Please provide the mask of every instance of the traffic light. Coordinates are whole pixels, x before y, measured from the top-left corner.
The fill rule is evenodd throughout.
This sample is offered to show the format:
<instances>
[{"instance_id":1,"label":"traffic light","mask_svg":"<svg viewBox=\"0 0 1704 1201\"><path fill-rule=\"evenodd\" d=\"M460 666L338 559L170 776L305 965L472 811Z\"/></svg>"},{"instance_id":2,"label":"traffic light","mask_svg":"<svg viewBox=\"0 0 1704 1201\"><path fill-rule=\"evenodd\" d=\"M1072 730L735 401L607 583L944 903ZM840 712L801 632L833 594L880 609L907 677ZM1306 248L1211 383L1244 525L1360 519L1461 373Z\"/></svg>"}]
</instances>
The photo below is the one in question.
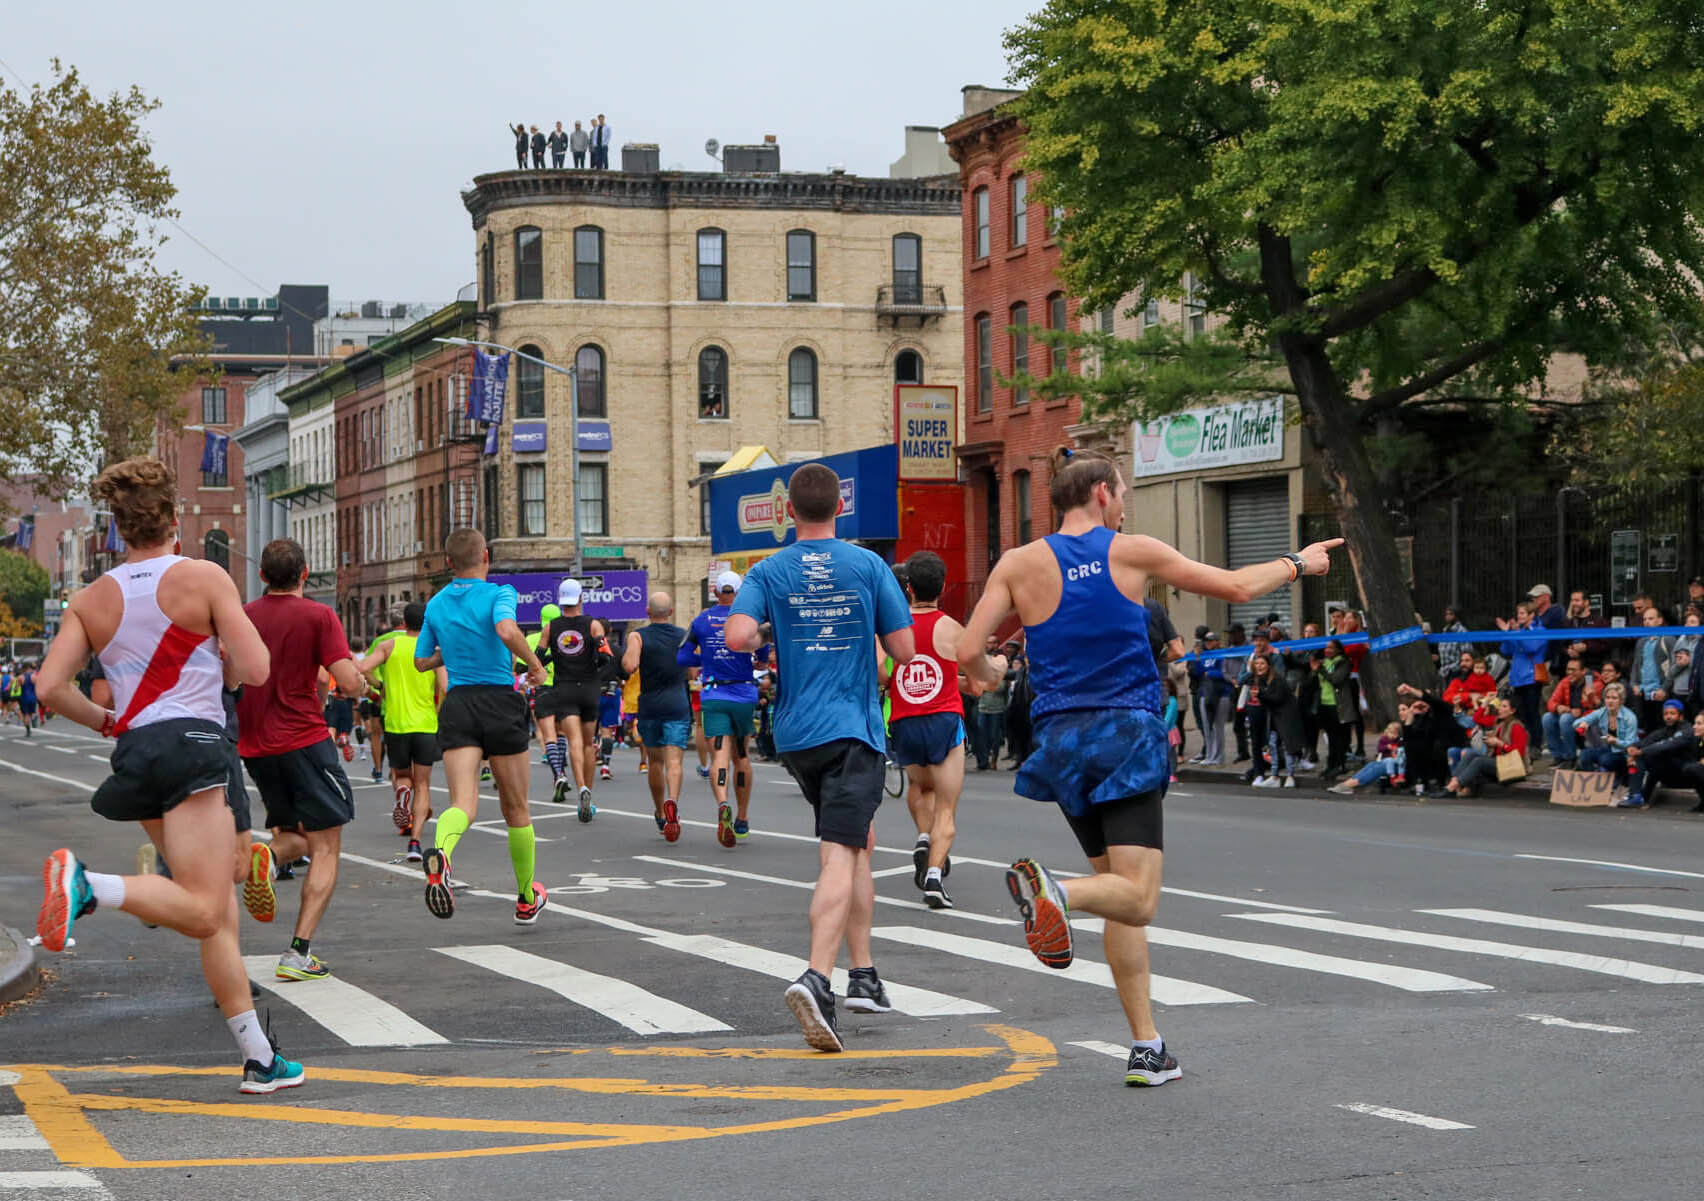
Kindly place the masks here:
<instances>
[{"instance_id":1,"label":"traffic light","mask_svg":"<svg viewBox=\"0 0 1704 1201\"><path fill-rule=\"evenodd\" d=\"M69 589L62 589L59 598L59 606L62 611L69 608Z\"/></svg>"}]
</instances>

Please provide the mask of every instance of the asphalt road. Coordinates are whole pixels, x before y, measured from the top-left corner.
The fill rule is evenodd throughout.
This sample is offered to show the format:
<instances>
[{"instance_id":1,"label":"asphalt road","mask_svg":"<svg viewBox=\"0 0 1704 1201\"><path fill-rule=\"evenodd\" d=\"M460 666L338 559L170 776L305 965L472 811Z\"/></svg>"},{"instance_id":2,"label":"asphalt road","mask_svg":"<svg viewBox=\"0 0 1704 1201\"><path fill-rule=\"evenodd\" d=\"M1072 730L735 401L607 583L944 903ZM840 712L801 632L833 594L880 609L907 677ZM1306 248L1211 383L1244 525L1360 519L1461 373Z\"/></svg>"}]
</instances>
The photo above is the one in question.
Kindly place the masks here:
<instances>
[{"instance_id":1,"label":"asphalt road","mask_svg":"<svg viewBox=\"0 0 1704 1201\"><path fill-rule=\"evenodd\" d=\"M1186 1076L1154 1092L1122 1087L1125 1030L1093 930L1081 931L1078 968L1049 973L1025 952L1000 871L1015 854L1080 869L1076 846L1055 812L1012 796L1009 773L973 775L962 808L950 914L924 910L910 881L908 816L892 801L878 821L878 962L904 1013L841 1017L849 1055L806 1052L779 993L802 966L815 858L804 802L780 768L760 767L751 839L730 852L714 843L708 785L688 775L685 835L671 846L657 834L633 753L622 753L592 825L539 802L540 870L554 905L535 929L511 924L510 869L494 801L462 843L455 874L471 886L450 923L430 917L388 819L388 789L360 788L332 910L314 942L334 981L275 983L269 966L288 941L295 885L282 884L280 922L242 928L283 1047L308 1066L308 1085L268 1099L239 1096L232 1049L185 940L106 911L85 921L35 997L0 1011L0 1196L212 1199L260 1192L296 1198L506 1196L552 1201L781 1197L1076 1198L1691 1198L1697 1193L1704 960L1704 821L1670 806L1643 813L1340 798L1189 783L1167 800L1167 889L1153 941L1160 1023ZM28 742L0 728L0 923L32 927L44 854L67 844L98 869L129 870L138 834L93 816L86 796L103 774L103 744L59 724Z\"/></svg>"}]
</instances>

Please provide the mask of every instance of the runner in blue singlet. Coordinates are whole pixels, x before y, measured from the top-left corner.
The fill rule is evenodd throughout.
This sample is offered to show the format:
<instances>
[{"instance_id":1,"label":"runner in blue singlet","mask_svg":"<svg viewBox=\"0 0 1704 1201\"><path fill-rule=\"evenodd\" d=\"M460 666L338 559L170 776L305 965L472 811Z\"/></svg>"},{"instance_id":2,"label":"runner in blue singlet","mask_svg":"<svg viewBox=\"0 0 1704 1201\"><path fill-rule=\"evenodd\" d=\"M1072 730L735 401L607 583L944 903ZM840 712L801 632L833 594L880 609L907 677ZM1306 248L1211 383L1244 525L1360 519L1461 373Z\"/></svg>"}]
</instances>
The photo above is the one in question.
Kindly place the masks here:
<instances>
[{"instance_id":1,"label":"runner in blue singlet","mask_svg":"<svg viewBox=\"0 0 1704 1201\"><path fill-rule=\"evenodd\" d=\"M999 682L998 667L981 649L1014 609L1027 630L1035 746L1014 782L1018 794L1059 805L1095 872L1063 884L1032 858L1018 859L1008 873L1008 887L1024 919L1028 946L1049 967L1069 967L1073 953L1069 911L1078 910L1104 917L1106 953L1134 1040L1125 1078L1129 1085L1159 1085L1182 1074L1153 1024L1146 933L1159 899L1162 865L1161 800L1169 773L1161 678L1149 645L1144 597L1150 581L1229 601L1247 601L1292 584L1303 574L1326 574L1337 538L1265 563L1229 571L1193 561L1156 539L1116 533L1123 516L1125 485L1114 462L1098 454L1061 449L1052 457L1051 503L1062 516L1059 532L1006 553L997 565L958 643L960 664L968 678L989 687Z\"/></svg>"}]
</instances>

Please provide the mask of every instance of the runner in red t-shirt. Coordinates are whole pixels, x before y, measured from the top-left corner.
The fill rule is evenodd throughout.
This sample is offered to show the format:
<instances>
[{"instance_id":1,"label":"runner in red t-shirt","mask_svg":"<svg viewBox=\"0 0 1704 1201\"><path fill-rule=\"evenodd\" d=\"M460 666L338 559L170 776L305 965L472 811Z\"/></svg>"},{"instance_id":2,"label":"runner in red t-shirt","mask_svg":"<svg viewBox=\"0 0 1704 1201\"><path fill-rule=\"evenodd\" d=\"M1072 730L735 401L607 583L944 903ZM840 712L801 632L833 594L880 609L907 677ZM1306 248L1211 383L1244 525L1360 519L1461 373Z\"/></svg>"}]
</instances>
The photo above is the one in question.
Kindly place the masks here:
<instances>
[{"instance_id":1,"label":"runner in red t-shirt","mask_svg":"<svg viewBox=\"0 0 1704 1201\"><path fill-rule=\"evenodd\" d=\"M946 566L940 556L930 551L917 551L904 563L903 581L909 597L916 645L915 658L895 670L888 682L890 699L889 754L905 770L908 778L907 802L919 833L913 851L915 883L932 909L953 908L942 879L950 870L949 854L956 830L956 808L962 789L964 773L964 736L962 702L959 694L956 643L963 627L937 607L946 582ZM1004 673L1004 658L996 657Z\"/></svg>"},{"instance_id":2,"label":"runner in red t-shirt","mask_svg":"<svg viewBox=\"0 0 1704 1201\"><path fill-rule=\"evenodd\" d=\"M290 948L281 956L274 974L282 980L313 980L329 976L329 968L310 951L310 941L336 887L342 827L353 819L353 796L323 715L320 676L322 666L343 695L360 695L366 688L333 609L302 596L308 567L300 544L281 538L264 547L259 572L269 591L244 608L270 652L273 668L264 685L246 687L238 702L238 750L262 797L273 857L282 865L308 854L312 864L301 889L300 910Z\"/></svg>"}]
</instances>

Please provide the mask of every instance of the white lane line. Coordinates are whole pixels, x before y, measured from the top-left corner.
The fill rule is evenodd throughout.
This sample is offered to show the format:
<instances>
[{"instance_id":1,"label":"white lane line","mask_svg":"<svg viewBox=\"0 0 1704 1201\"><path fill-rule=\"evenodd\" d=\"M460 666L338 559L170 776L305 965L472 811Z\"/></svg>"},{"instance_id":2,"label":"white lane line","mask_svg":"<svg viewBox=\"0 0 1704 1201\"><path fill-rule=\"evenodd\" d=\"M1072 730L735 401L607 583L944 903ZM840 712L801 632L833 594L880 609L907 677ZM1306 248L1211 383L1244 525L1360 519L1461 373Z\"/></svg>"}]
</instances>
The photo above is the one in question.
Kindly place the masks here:
<instances>
[{"instance_id":1,"label":"white lane line","mask_svg":"<svg viewBox=\"0 0 1704 1201\"><path fill-rule=\"evenodd\" d=\"M1331 913L1332 911L1262 901L1223 895L1162 886L1162 893L1198 899L1209 900L1249 908L1309 915L1322 915Z\"/></svg>"},{"instance_id":2,"label":"white lane line","mask_svg":"<svg viewBox=\"0 0 1704 1201\"><path fill-rule=\"evenodd\" d=\"M1129 1048L1116 1044L1099 1040L1070 1041L1067 1045L1073 1046L1106 1055L1122 1061L1128 1062Z\"/></svg>"},{"instance_id":3,"label":"white lane line","mask_svg":"<svg viewBox=\"0 0 1704 1201\"><path fill-rule=\"evenodd\" d=\"M798 957L751 946L712 936L675 934L621 918L547 901L546 909L636 935L655 945L753 971L792 983L804 969L805 961ZM884 980L896 1008L916 1016L990 1014L999 1010L976 1002ZM380 861L345 851L341 858L420 881L420 868ZM457 894L485 897L513 904L512 894L481 889L464 889ZM837 968L833 976L833 987L844 995L848 973Z\"/></svg>"},{"instance_id":4,"label":"white lane line","mask_svg":"<svg viewBox=\"0 0 1704 1201\"><path fill-rule=\"evenodd\" d=\"M1108 988L1117 987L1107 964L1076 957L1068 968L1061 970L1044 966L1026 947L957 935L945 931L903 926L874 928L873 937L940 951L1005 967L1034 972ZM1251 998L1202 984L1153 974L1151 978L1151 994L1154 1001L1171 1006L1238 1003L1253 1003Z\"/></svg>"},{"instance_id":5,"label":"white lane line","mask_svg":"<svg viewBox=\"0 0 1704 1201\"><path fill-rule=\"evenodd\" d=\"M1295 928L1350 936L1572 968L1595 973L1657 984L1704 983L1704 975L1638 962L1479 939L1462 938L1302 915L1257 913L1225 915L1225 916Z\"/></svg>"},{"instance_id":6,"label":"white lane line","mask_svg":"<svg viewBox=\"0 0 1704 1201\"><path fill-rule=\"evenodd\" d=\"M507 838L508 834L508 826L500 819L472 823L470 828L477 829L483 832ZM555 838L534 834L537 843L547 843L560 840Z\"/></svg>"},{"instance_id":7,"label":"white lane line","mask_svg":"<svg viewBox=\"0 0 1704 1201\"><path fill-rule=\"evenodd\" d=\"M1693 922L1704 922L1704 910L1672 907L1647 904L1594 904L1591 908L1622 912L1643 916Z\"/></svg>"},{"instance_id":8,"label":"white lane line","mask_svg":"<svg viewBox=\"0 0 1704 1201\"><path fill-rule=\"evenodd\" d=\"M1575 864L1604 867L1631 871L1698 879L1704 879L1704 873L1662 868L1612 861L1518 853L1514 857L1522 859Z\"/></svg>"},{"instance_id":9,"label":"white lane line","mask_svg":"<svg viewBox=\"0 0 1704 1201\"><path fill-rule=\"evenodd\" d=\"M1146 933L1151 944L1225 955L1257 962L1366 980L1413 992L1492 991L1494 986L1478 981L1425 970L1321 954L1278 945L1247 942L1166 929L1149 927ZM1099 932L1104 929L1104 920L1097 918L1084 918L1071 921L1074 928Z\"/></svg>"},{"instance_id":10,"label":"white lane line","mask_svg":"<svg viewBox=\"0 0 1704 1201\"><path fill-rule=\"evenodd\" d=\"M32 769L4 760L0 760L0 767L9 768L17 772L94 792L96 785L87 782Z\"/></svg>"},{"instance_id":11,"label":"white lane line","mask_svg":"<svg viewBox=\"0 0 1704 1201\"><path fill-rule=\"evenodd\" d=\"M876 870L871 873L874 878L883 878L909 873L915 874L915 864L907 864L894 867Z\"/></svg>"},{"instance_id":12,"label":"white lane line","mask_svg":"<svg viewBox=\"0 0 1704 1201\"><path fill-rule=\"evenodd\" d=\"M91 754L86 754L86 758L99 762L110 765L110 756Z\"/></svg>"},{"instance_id":13,"label":"white lane line","mask_svg":"<svg viewBox=\"0 0 1704 1201\"><path fill-rule=\"evenodd\" d=\"M435 948L439 953L553 992L578 1005L590 1009L639 1034L698 1033L731 1030L727 1024L618 978L610 977L506 946L488 945L460 947Z\"/></svg>"},{"instance_id":14,"label":"white lane line","mask_svg":"<svg viewBox=\"0 0 1704 1201\"><path fill-rule=\"evenodd\" d=\"M1624 1033L1637 1033L1635 1029L1619 1026L1575 1021L1551 1015L1539 1014L1521 1014L1522 1018L1533 1021L1545 1026L1558 1027L1594 1032L1615 1034Z\"/></svg>"},{"instance_id":15,"label":"white lane line","mask_svg":"<svg viewBox=\"0 0 1704 1201\"><path fill-rule=\"evenodd\" d=\"M685 869L733 878L809 891L814 891L816 882L799 880L652 855L636 855L635 860L667 867ZM940 911L961 919L1001 925L1016 924L1016 919L1003 919L959 909ZM923 902L883 896L877 893L874 900L879 904L931 912ZM909 865L905 870L909 872L913 870Z\"/></svg>"},{"instance_id":16,"label":"white lane line","mask_svg":"<svg viewBox=\"0 0 1704 1201\"><path fill-rule=\"evenodd\" d=\"M41 748L59 753L74 755L78 753L76 749L71 747L65 747L49 744Z\"/></svg>"},{"instance_id":17,"label":"white lane line","mask_svg":"<svg viewBox=\"0 0 1704 1201\"><path fill-rule=\"evenodd\" d=\"M286 982L275 978L276 956L250 955L243 958L250 980L298 1008L302 1013L351 1046L416 1046L448 1044L449 1040L416 1021L406 1013L369 992L334 976L312 981Z\"/></svg>"},{"instance_id":18,"label":"white lane line","mask_svg":"<svg viewBox=\"0 0 1704 1201\"><path fill-rule=\"evenodd\" d=\"M0 1195L7 1189L34 1190L59 1189L85 1189L100 1190L103 1194L110 1195L100 1181L87 1173L66 1170L50 1171L0 1171Z\"/></svg>"},{"instance_id":19,"label":"white lane line","mask_svg":"<svg viewBox=\"0 0 1704 1201\"><path fill-rule=\"evenodd\" d=\"M1422 910L1418 912L1480 922L1554 932L1614 938L1694 949L1704 949L1704 936L1671 932L1577 922L1473 908Z\"/></svg>"},{"instance_id":20,"label":"white lane line","mask_svg":"<svg viewBox=\"0 0 1704 1201\"><path fill-rule=\"evenodd\" d=\"M26 1115L0 1115L0 1151L35 1150L50 1150L50 1145L41 1134L30 1117Z\"/></svg>"},{"instance_id":21,"label":"white lane line","mask_svg":"<svg viewBox=\"0 0 1704 1201\"><path fill-rule=\"evenodd\" d=\"M1392 1120L1418 1126L1437 1131L1462 1130L1475 1129L1471 1125L1409 1111L1366 1103L1339 1103L1335 1107L1353 1112Z\"/></svg>"}]
</instances>

